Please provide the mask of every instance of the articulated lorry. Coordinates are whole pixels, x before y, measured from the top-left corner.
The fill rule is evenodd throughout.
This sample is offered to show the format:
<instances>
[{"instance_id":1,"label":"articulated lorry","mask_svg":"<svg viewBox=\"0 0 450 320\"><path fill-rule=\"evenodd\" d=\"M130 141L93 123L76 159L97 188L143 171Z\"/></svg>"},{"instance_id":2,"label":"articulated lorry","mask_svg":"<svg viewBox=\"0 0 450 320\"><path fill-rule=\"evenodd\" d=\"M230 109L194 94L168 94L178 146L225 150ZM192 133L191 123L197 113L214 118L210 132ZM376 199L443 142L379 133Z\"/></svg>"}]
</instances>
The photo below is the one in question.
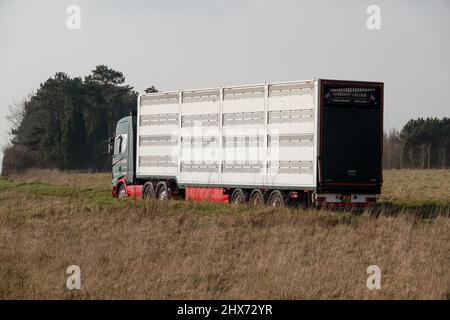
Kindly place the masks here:
<instances>
[{"instance_id":1,"label":"articulated lorry","mask_svg":"<svg viewBox=\"0 0 450 320\"><path fill-rule=\"evenodd\" d=\"M383 83L374 82L314 79L314 80L161 92L138 95L137 112L118 121L115 134L109 141L109 149L112 156L112 196L117 197L153 198L164 200L173 197L186 200L260 204L279 206L298 203L337 206L362 206L375 202L382 186L383 92Z\"/></svg>"}]
</instances>

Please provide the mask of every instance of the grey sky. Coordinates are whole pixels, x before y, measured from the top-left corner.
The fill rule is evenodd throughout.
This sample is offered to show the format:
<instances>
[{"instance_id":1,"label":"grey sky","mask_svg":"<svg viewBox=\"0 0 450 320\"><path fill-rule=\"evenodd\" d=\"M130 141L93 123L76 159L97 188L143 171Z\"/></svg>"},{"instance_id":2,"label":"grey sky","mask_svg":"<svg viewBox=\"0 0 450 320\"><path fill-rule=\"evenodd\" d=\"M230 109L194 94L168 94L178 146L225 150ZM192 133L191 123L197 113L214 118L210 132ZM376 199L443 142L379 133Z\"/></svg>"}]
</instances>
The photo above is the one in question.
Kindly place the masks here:
<instances>
[{"instance_id":1,"label":"grey sky","mask_svg":"<svg viewBox=\"0 0 450 320\"><path fill-rule=\"evenodd\" d=\"M104 64L124 72L127 82L140 92L151 84L162 90L277 81L324 78L372 80L385 82L385 128L401 127L410 118L433 116L450 116L450 0L410 1L377 0L331 1L196 0L186 1L92 1L76 0L40 1L0 0L0 142L5 145L8 128L6 117L10 103L21 99L58 71L63 71L72 76L85 75L98 64ZM381 7L381 30L371 31L366 28L367 8L371 3ZM68 30L66 7L76 3L81 9L81 30Z\"/></svg>"}]
</instances>

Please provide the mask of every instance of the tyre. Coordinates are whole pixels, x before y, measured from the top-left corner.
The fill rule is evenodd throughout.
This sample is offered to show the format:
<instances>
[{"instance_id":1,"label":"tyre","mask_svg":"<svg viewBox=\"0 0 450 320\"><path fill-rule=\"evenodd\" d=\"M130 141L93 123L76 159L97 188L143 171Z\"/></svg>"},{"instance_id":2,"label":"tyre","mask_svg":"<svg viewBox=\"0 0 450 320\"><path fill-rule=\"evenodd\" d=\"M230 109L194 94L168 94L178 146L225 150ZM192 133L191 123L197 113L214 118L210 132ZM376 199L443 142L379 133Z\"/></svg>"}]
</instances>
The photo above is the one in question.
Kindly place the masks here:
<instances>
[{"instance_id":1,"label":"tyre","mask_svg":"<svg viewBox=\"0 0 450 320\"><path fill-rule=\"evenodd\" d=\"M284 198L282 194L279 190L276 190L272 191L269 197L269 205L272 207L284 207L285 203Z\"/></svg>"},{"instance_id":2,"label":"tyre","mask_svg":"<svg viewBox=\"0 0 450 320\"><path fill-rule=\"evenodd\" d=\"M242 189L235 189L232 194L231 198L231 202L234 204L240 204L245 203L245 195Z\"/></svg>"},{"instance_id":3,"label":"tyre","mask_svg":"<svg viewBox=\"0 0 450 320\"><path fill-rule=\"evenodd\" d=\"M258 206L262 206L264 203L264 196L260 189L256 189L254 190L253 190L250 196L249 202L251 205Z\"/></svg>"},{"instance_id":4,"label":"tyre","mask_svg":"<svg viewBox=\"0 0 450 320\"><path fill-rule=\"evenodd\" d=\"M123 183L122 183L119 188L118 194L118 198L124 198L128 197L127 191L126 189L126 185Z\"/></svg>"},{"instance_id":5,"label":"tyre","mask_svg":"<svg viewBox=\"0 0 450 320\"><path fill-rule=\"evenodd\" d=\"M156 196L158 200L164 201L169 199L170 197L170 191L167 185L164 181L160 181L156 186Z\"/></svg>"},{"instance_id":6,"label":"tyre","mask_svg":"<svg viewBox=\"0 0 450 320\"><path fill-rule=\"evenodd\" d=\"M143 199L145 200L149 200L154 198L155 197L155 193L154 189L153 184L152 182L148 182L144 184L143 191Z\"/></svg>"}]
</instances>

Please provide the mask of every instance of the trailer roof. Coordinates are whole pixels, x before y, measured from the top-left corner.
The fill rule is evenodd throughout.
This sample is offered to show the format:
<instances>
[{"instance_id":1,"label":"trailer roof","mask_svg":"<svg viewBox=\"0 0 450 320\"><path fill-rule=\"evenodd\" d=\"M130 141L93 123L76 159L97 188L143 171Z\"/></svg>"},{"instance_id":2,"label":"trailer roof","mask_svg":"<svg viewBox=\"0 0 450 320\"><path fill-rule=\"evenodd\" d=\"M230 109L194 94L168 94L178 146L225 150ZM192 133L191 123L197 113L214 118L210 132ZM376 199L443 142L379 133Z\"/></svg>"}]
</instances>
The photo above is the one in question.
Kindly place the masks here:
<instances>
[{"instance_id":1,"label":"trailer roof","mask_svg":"<svg viewBox=\"0 0 450 320\"><path fill-rule=\"evenodd\" d=\"M188 89L183 89L166 91L162 91L151 93L141 93L140 96L153 96L172 95L177 94L180 92L206 92L224 89L246 88L259 87L267 85L269 86L274 85L283 85L309 83L316 81L318 79L311 79L309 80L302 80L290 81L263 83L252 84L238 85L231 85L215 87L202 88Z\"/></svg>"}]
</instances>

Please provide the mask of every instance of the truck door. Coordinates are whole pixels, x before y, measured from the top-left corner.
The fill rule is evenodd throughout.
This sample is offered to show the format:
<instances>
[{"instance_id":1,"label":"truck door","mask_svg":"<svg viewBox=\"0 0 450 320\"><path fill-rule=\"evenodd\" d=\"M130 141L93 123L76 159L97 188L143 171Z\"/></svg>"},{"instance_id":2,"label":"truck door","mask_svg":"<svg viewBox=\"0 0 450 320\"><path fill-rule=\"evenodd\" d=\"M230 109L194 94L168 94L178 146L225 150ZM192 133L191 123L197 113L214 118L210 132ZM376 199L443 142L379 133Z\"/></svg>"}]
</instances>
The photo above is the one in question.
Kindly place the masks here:
<instances>
[{"instance_id":1,"label":"truck door","mask_svg":"<svg viewBox=\"0 0 450 320\"><path fill-rule=\"evenodd\" d=\"M379 193L382 181L382 158L383 84L379 83L321 80L321 103L319 179L319 184L322 191L333 192L358 192Z\"/></svg>"},{"instance_id":2,"label":"truck door","mask_svg":"<svg viewBox=\"0 0 450 320\"><path fill-rule=\"evenodd\" d=\"M127 176L128 170L128 125L129 125L128 121L120 121L117 125L116 130L116 134L114 144L114 152L112 158L113 183L117 183L117 180Z\"/></svg>"}]
</instances>

